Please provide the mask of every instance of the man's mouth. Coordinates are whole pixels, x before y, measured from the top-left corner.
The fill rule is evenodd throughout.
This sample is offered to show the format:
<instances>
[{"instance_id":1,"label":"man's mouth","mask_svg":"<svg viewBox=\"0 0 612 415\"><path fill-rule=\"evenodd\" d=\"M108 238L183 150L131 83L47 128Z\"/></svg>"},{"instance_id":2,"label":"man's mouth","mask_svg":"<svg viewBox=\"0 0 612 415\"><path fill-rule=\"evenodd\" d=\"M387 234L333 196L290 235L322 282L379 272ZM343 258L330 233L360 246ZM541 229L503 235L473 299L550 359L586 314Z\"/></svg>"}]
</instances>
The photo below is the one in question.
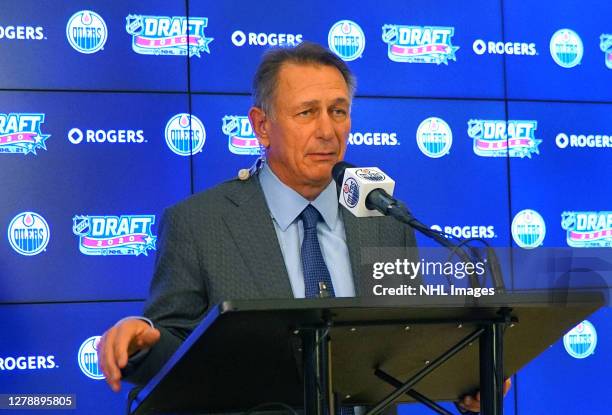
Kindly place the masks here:
<instances>
[{"instance_id":1,"label":"man's mouth","mask_svg":"<svg viewBox=\"0 0 612 415\"><path fill-rule=\"evenodd\" d=\"M306 155L309 157L317 159L336 159L337 157L337 153L335 152L311 152Z\"/></svg>"}]
</instances>

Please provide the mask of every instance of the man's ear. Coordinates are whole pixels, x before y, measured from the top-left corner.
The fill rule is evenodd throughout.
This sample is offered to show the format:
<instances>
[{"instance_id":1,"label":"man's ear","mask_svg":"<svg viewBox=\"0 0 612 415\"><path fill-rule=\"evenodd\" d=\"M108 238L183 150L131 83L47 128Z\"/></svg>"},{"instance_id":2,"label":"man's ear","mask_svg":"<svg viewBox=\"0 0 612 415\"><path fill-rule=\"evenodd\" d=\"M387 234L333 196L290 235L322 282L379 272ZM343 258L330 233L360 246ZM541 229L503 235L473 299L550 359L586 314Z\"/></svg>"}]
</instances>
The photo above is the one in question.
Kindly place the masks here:
<instances>
[{"instance_id":1,"label":"man's ear","mask_svg":"<svg viewBox=\"0 0 612 415\"><path fill-rule=\"evenodd\" d=\"M252 127L259 142L263 147L268 148L270 143L269 139L268 134L267 116L261 108L257 107L251 107L248 114L249 119Z\"/></svg>"}]
</instances>

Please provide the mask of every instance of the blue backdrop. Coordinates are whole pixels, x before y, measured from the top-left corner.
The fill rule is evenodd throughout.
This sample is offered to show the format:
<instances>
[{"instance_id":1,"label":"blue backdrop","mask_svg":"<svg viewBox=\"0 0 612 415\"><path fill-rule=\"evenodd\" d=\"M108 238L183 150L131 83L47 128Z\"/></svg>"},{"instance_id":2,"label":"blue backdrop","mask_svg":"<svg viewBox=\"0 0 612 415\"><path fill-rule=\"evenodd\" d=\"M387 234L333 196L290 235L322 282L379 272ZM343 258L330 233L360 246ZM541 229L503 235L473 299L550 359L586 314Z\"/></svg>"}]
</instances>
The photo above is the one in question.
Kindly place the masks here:
<instances>
[{"instance_id":1,"label":"blue backdrop","mask_svg":"<svg viewBox=\"0 0 612 415\"><path fill-rule=\"evenodd\" d=\"M424 2L380 0L373 3L310 1L307 5L297 2L226 0L81 1L4 0L0 5L0 168L4 180L0 192L0 286L0 393L76 393L78 414L122 413L126 391L114 395L104 384L92 350L96 337L123 315L139 314L147 294L155 255L157 231L163 209L193 193L207 189L252 164L258 152L248 120L251 78L262 54L268 47L308 40L327 45L347 62L358 78L347 157L354 164L379 166L397 181L396 192L422 221L464 237L481 236L498 248L517 247L520 259L505 266L507 286L522 289L611 286L610 269L601 279L586 275L566 280L529 272L532 259L545 249L574 247L585 257L609 258L612 246L612 42L612 3L603 1L439 0ZM508 414L607 413L612 402L606 393L612 316L605 307L517 374L504 406ZM415 404L400 407L403 414L429 413Z\"/></svg>"}]
</instances>

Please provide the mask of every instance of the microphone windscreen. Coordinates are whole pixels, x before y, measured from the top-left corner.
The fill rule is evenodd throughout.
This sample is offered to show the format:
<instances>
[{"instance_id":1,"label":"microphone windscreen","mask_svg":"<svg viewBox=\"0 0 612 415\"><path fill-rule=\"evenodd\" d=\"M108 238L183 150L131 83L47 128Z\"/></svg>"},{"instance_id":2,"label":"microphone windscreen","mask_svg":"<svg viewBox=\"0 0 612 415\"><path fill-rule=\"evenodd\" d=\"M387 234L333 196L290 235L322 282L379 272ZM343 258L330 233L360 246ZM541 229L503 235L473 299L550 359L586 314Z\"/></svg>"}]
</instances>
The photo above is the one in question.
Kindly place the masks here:
<instances>
[{"instance_id":1,"label":"microphone windscreen","mask_svg":"<svg viewBox=\"0 0 612 415\"><path fill-rule=\"evenodd\" d=\"M373 198L375 204L380 199L372 196L384 196L383 191L390 195L393 193L395 182L376 167L368 167L358 168L347 162L341 162L334 166L333 174L336 181L339 195L339 203L357 217L382 216L382 214L377 207L369 207L369 201ZM383 200L383 205L388 205L387 200Z\"/></svg>"},{"instance_id":2,"label":"microphone windscreen","mask_svg":"<svg viewBox=\"0 0 612 415\"><path fill-rule=\"evenodd\" d=\"M337 163L336 163L332 169L332 177L338 186L341 186L342 184L343 179L345 171L348 168L355 168L356 166L352 164L345 161L341 161Z\"/></svg>"}]
</instances>

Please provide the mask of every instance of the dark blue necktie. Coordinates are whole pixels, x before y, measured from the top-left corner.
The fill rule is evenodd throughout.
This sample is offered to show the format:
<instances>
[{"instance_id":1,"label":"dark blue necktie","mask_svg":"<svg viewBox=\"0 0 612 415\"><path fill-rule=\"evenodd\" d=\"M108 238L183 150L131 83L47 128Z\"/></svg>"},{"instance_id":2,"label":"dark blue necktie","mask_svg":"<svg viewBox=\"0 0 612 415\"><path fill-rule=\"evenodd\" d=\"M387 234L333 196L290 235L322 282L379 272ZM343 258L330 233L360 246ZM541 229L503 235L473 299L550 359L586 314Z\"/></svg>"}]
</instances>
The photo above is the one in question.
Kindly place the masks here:
<instances>
[{"instance_id":1,"label":"dark blue necktie","mask_svg":"<svg viewBox=\"0 0 612 415\"><path fill-rule=\"evenodd\" d=\"M305 288L305 298L314 298L322 296L335 297L335 294L329 271L325 263L321 250L317 234L317 225L321 218L319 211L313 206L310 203L302 212L300 216L302 220L304 229L304 236L301 249L301 257L303 269ZM336 415L354 415L354 409L351 407L341 406L338 410ZM322 294L322 288L326 291Z\"/></svg>"},{"instance_id":2,"label":"dark blue necktie","mask_svg":"<svg viewBox=\"0 0 612 415\"><path fill-rule=\"evenodd\" d=\"M300 216L302 220L304 229L304 235L301 250L301 257L303 269L306 298L314 298L322 296L334 297L335 295L329 271L325 263L321 250L317 234L317 224L321 220L321 216L318 210L310 203L302 212Z\"/></svg>"}]
</instances>

